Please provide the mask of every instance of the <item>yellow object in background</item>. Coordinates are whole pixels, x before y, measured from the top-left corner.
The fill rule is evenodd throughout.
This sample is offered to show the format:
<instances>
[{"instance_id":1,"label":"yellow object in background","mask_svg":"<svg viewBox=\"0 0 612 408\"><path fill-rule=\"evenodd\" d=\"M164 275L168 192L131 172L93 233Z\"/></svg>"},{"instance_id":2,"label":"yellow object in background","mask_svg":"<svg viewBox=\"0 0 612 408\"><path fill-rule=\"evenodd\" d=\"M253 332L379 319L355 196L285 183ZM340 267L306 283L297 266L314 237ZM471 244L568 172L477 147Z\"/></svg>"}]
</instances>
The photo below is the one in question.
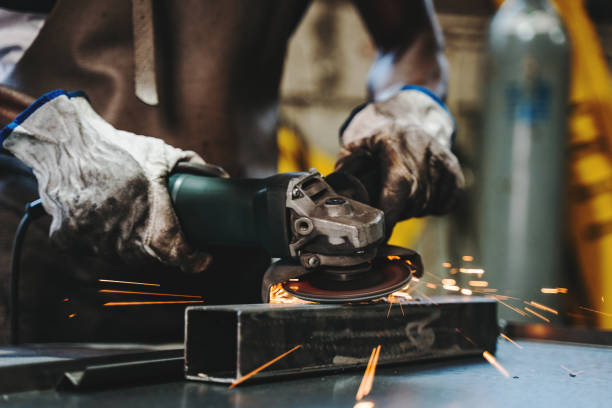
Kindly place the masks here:
<instances>
[{"instance_id":1,"label":"yellow object in background","mask_svg":"<svg viewBox=\"0 0 612 408\"><path fill-rule=\"evenodd\" d=\"M334 171L335 158L331 155L313 146L308 146L304 140L295 130L282 124L277 131L277 142L279 151L278 164L278 170L280 173L297 171L303 171L313 168L317 169L321 174L326 175ZM407 247L414 247L422 233L427 222L425 218L404 221L397 224L388 242L392 245Z\"/></svg>"},{"instance_id":2,"label":"yellow object in background","mask_svg":"<svg viewBox=\"0 0 612 408\"><path fill-rule=\"evenodd\" d=\"M564 22L572 44L572 55L569 124L569 198L568 229L577 255L582 280L591 305L584 305L596 311L600 328L612 329L612 82L603 51L593 24L586 11L584 0L552 0ZM505 0L493 0L499 7Z\"/></svg>"},{"instance_id":3,"label":"yellow object in background","mask_svg":"<svg viewBox=\"0 0 612 408\"><path fill-rule=\"evenodd\" d=\"M588 292L590 305L584 305L601 312L598 316L600 328L612 329L612 84L608 67L596 31L584 7L584 0L555 0L557 8L563 19L572 42L572 81L570 95L571 109L569 121L569 162L570 178L569 229L576 249L584 285Z\"/></svg>"}]
</instances>

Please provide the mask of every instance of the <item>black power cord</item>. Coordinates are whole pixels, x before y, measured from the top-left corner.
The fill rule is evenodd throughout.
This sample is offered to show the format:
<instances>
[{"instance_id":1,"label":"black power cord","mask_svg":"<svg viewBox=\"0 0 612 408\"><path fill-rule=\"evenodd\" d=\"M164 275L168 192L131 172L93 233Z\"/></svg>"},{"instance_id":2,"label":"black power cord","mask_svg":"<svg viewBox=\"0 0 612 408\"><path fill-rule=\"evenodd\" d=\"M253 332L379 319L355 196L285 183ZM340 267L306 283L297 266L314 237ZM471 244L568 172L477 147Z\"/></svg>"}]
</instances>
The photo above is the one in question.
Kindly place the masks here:
<instances>
[{"instance_id":1,"label":"black power cord","mask_svg":"<svg viewBox=\"0 0 612 408\"><path fill-rule=\"evenodd\" d=\"M26 231L31 221L42 216L45 212L40 199L38 199L25 205L25 213L20 222L16 231L12 247L11 262L10 293L10 325L11 329L10 336L10 342L13 346L19 344L19 280L20 270L21 252Z\"/></svg>"}]
</instances>

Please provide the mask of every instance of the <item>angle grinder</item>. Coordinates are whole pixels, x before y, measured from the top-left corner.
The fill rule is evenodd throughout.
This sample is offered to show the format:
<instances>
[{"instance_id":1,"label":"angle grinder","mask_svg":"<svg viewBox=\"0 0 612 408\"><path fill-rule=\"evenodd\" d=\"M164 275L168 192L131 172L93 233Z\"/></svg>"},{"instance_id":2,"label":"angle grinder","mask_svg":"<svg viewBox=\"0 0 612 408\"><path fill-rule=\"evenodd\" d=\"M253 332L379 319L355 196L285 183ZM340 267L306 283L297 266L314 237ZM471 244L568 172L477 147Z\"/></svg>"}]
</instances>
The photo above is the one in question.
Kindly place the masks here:
<instances>
[{"instance_id":1,"label":"angle grinder","mask_svg":"<svg viewBox=\"0 0 612 408\"><path fill-rule=\"evenodd\" d=\"M315 169L305 173L284 173L261 179L236 179L224 177L223 173L212 171L203 174L201 169L179 166L169 179L169 189L174 208L187 239L193 246L204 250L211 245L230 245L240 247L259 247L265 249L272 258L281 258L269 267L263 277L262 294L264 302L268 301L270 286L281 283L286 291L301 299L325 303L355 302L372 300L389 294L407 285L413 275L419 276L424 272L420 256L412 250L384 245L385 237L383 212L346 195L338 194L332 187L332 181L343 178L331 175L324 179Z\"/></svg>"}]
</instances>

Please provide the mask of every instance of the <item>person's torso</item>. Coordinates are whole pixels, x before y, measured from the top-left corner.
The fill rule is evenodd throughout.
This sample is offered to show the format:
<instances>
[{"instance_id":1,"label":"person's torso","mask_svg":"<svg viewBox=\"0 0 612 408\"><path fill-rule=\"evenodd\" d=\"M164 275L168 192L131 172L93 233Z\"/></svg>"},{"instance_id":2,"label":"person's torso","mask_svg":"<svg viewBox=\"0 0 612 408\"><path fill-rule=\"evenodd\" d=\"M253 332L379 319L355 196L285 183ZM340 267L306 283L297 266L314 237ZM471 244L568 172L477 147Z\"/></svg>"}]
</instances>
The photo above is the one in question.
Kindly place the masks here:
<instances>
[{"instance_id":1,"label":"person's torso","mask_svg":"<svg viewBox=\"0 0 612 408\"><path fill-rule=\"evenodd\" d=\"M196 151L208 161L226 168L232 176L255 176L273 173L276 165L276 147L275 138L278 92L287 41L310 1L256 0L226 0L222 1L182 0L178 2L154 2L157 81L160 102L158 106L149 106L137 99L134 92L134 66L132 16L132 2L120 0L99 1L59 0L36 39L16 67L7 84L33 96L39 96L52 89L85 90L94 108L117 128L160 138L177 147Z\"/></svg>"}]
</instances>

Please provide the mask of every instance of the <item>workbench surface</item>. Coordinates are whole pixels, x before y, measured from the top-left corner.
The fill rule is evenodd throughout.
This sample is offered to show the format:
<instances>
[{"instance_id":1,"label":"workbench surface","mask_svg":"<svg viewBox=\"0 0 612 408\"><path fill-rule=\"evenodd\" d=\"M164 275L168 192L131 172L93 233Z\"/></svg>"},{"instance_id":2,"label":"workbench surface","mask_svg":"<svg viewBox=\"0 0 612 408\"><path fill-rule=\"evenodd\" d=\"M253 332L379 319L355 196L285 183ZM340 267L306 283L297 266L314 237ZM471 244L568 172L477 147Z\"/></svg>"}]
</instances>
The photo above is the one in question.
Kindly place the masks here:
<instances>
[{"instance_id":1,"label":"workbench surface","mask_svg":"<svg viewBox=\"0 0 612 408\"><path fill-rule=\"evenodd\" d=\"M361 404L365 407L538 407L612 407L612 347L517 340L522 350L500 338L498 346L497 360L511 374L508 379L483 359L456 360L451 362L407 365L377 369L372 391L363 401L370 401L375 404ZM163 407L349 407L355 406L355 396L362 377L362 370L342 373L296 378L266 383L246 382L234 389L221 385L185 381L80 393L49 390L4 394L0 396L0 406L33 407ZM561 365L572 371L574 377Z\"/></svg>"}]
</instances>

